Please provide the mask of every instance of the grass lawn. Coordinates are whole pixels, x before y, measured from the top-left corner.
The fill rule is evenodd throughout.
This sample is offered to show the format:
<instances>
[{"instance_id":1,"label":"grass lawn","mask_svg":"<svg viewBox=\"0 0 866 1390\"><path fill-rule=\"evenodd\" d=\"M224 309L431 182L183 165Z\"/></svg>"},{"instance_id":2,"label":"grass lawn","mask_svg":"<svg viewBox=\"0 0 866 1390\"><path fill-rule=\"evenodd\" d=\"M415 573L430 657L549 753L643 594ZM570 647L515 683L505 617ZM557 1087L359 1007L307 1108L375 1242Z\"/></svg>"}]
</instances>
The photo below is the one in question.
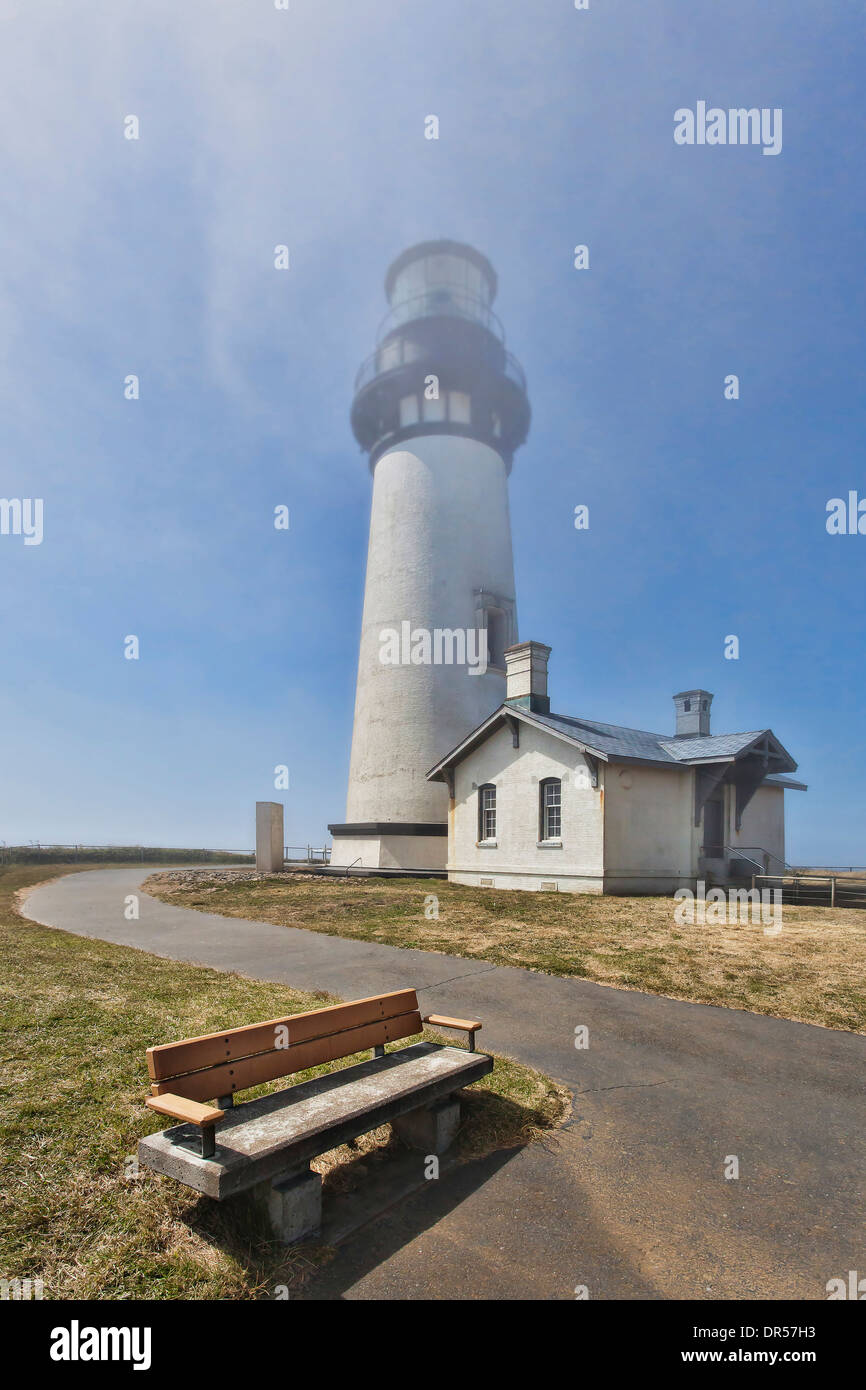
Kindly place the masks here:
<instances>
[{"instance_id":1,"label":"grass lawn","mask_svg":"<svg viewBox=\"0 0 866 1390\"><path fill-rule=\"evenodd\" d=\"M309 1245L287 1249L274 1242L261 1214L248 1197L218 1204L148 1172L136 1177L134 1159L138 1138L170 1123L142 1106L148 1083L144 1052L148 1045L318 1007L333 999L181 963L40 926L16 913L16 893L58 871L41 866L0 868L0 900L2 1068L0 1072L0 1141L4 1154L0 1184L0 1278L43 1279L45 1299L243 1299L273 1297L276 1284L296 1286L330 1256L326 1249ZM529 1068L498 1058L495 1071L466 1091L466 1122L457 1143L463 1159L528 1142L559 1122L568 1108L567 1091ZM397 1144L388 1126L317 1161L327 1185L342 1190L364 1179L356 1169L386 1162ZM299 1073L300 1081L329 1068Z\"/></svg>"},{"instance_id":2,"label":"grass lawn","mask_svg":"<svg viewBox=\"0 0 866 1390\"><path fill-rule=\"evenodd\" d=\"M451 884L443 880L360 879L348 880L290 875L265 878L204 872L155 874L144 886L148 892L181 906L402 947L413 947L597 981L612 986L736 1008L858 1032L866 1032L866 911L792 906L783 908L781 933L767 936L761 923L686 925L676 923L672 898L495 891ZM438 918L427 919L424 908L431 894L438 900Z\"/></svg>"}]
</instances>

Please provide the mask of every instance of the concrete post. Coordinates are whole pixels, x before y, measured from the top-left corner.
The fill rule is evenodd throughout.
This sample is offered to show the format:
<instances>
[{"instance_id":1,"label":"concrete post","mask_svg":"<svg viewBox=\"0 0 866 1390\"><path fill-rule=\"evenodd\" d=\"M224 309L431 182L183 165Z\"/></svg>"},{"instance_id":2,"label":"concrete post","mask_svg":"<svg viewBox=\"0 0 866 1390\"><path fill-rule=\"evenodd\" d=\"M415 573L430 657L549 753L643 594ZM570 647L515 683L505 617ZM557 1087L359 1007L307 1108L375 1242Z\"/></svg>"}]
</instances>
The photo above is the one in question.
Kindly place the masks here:
<instances>
[{"instance_id":1,"label":"concrete post","mask_svg":"<svg viewBox=\"0 0 866 1390\"><path fill-rule=\"evenodd\" d=\"M320 1230L322 1218L322 1177L304 1164L303 1166L257 1186L255 1194L258 1199L265 1202L272 1230L276 1238L284 1244L290 1244L314 1235Z\"/></svg>"},{"instance_id":2,"label":"concrete post","mask_svg":"<svg viewBox=\"0 0 866 1390\"><path fill-rule=\"evenodd\" d=\"M419 1149L427 1154L441 1154L450 1146L460 1128L460 1102L452 1097L448 1097L428 1107L423 1107L396 1119L391 1123L399 1136L410 1148Z\"/></svg>"},{"instance_id":3,"label":"concrete post","mask_svg":"<svg viewBox=\"0 0 866 1390\"><path fill-rule=\"evenodd\" d=\"M284 860L283 824L284 810L282 803L268 802L256 802L256 870L262 873L273 873L282 869Z\"/></svg>"}]
</instances>

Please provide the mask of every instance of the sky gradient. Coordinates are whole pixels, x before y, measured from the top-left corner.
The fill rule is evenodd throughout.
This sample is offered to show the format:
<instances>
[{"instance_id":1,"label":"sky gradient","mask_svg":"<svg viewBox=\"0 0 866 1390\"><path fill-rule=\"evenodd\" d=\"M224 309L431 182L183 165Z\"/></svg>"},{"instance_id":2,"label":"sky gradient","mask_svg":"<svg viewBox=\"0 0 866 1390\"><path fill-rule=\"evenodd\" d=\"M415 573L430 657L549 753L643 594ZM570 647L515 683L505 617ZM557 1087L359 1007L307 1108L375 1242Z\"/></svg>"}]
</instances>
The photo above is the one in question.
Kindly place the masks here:
<instances>
[{"instance_id":1,"label":"sky gradient","mask_svg":"<svg viewBox=\"0 0 866 1390\"><path fill-rule=\"evenodd\" d=\"M550 644L551 701L555 711L672 733L674 692L696 685L714 691L713 732L773 728L811 790L786 793L790 861L864 866L864 536L828 536L826 502L866 486L863 464L864 384L862 5L843 3L600 3L437 0L294 0L286 13L266 0L34 5L0 0L0 102L3 136L0 380L1 496L44 498L44 543L0 535L0 601L3 627L1 840L250 847L256 799L285 799L287 844L320 843L344 813L370 497L370 474L348 427L353 378L386 308L382 284L388 262L413 241L445 236L477 245L499 272L497 310L527 377L534 421L510 480L520 635ZM673 112L697 104L783 108L784 148L677 146ZM289 765L290 791L274 793L274 765ZM290 246L291 270L274 270L274 245ZM290 507L290 531L273 530L275 505ZM124 636L140 637L141 660L124 660ZM590 246L590 269L573 269L575 244ZM590 506L590 530L574 531L576 504ZM726 374L739 375L740 400L724 400ZM123 398L127 374L140 376L140 400ZM726 635L740 637L740 660L724 660ZM428 113L440 117L439 141L423 138ZM127 115L140 118L140 139L123 138Z\"/></svg>"}]
</instances>

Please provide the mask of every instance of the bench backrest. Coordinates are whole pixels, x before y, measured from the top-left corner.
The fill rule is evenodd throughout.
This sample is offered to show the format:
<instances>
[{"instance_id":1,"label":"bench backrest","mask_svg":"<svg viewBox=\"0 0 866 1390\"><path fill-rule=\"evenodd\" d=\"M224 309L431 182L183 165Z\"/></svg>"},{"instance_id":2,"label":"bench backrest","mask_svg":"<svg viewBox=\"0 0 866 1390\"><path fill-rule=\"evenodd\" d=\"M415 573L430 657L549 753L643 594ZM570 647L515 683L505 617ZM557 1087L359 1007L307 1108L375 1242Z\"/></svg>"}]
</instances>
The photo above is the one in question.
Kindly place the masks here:
<instances>
[{"instance_id":1,"label":"bench backrest","mask_svg":"<svg viewBox=\"0 0 866 1390\"><path fill-rule=\"evenodd\" d=\"M365 1050L421 1032L423 1027L414 990L402 990L208 1035L148 1048L147 1060L153 1095L171 1093L197 1101L211 1100Z\"/></svg>"}]
</instances>

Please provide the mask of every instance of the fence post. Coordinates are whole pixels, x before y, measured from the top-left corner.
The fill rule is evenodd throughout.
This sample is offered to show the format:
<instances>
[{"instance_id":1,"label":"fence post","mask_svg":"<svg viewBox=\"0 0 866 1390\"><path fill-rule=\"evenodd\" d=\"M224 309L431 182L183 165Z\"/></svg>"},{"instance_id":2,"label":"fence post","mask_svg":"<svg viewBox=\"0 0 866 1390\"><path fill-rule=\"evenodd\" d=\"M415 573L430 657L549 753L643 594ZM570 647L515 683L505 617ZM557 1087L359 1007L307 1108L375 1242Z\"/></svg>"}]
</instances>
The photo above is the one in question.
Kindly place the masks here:
<instances>
[{"instance_id":1,"label":"fence post","mask_svg":"<svg viewBox=\"0 0 866 1390\"><path fill-rule=\"evenodd\" d=\"M831 907L835 906L835 898L836 880L835 876L831 876L831 898L830 903Z\"/></svg>"}]
</instances>

